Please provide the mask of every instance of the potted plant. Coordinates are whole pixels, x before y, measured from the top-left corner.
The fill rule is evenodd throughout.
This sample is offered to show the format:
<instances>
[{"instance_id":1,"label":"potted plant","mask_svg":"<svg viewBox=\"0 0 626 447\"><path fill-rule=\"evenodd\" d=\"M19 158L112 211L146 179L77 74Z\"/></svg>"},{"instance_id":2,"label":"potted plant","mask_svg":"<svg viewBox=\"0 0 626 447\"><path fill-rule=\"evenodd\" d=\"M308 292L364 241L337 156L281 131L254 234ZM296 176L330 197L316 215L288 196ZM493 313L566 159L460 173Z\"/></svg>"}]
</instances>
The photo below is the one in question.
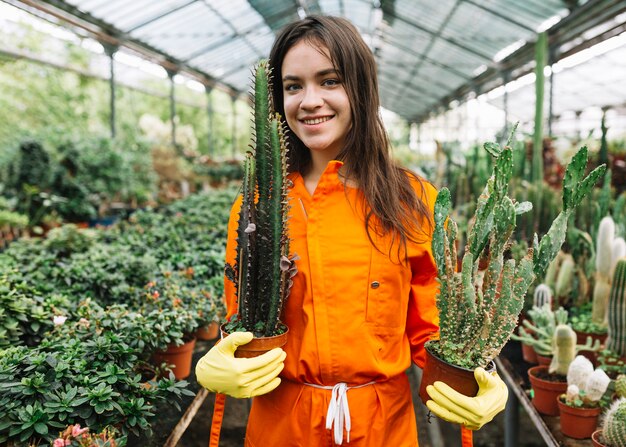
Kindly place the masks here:
<instances>
[{"instance_id":1,"label":"potted plant","mask_svg":"<svg viewBox=\"0 0 626 447\"><path fill-rule=\"evenodd\" d=\"M577 356L568 368L567 379L568 388L566 394L559 396L557 401L559 409L561 431L566 436L577 439L583 439L590 438L597 426L598 418L602 410L600 402L612 380L600 368L594 371L592 363L585 356Z\"/></svg>"},{"instance_id":2,"label":"potted plant","mask_svg":"<svg viewBox=\"0 0 626 447\"><path fill-rule=\"evenodd\" d=\"M549 320L541 320L538 313L545 305L547 309L552 309L552 292L549 286L542 283L537 286L533 294L533 308L525 314L534 321L537 319L537 323L542 322L548 322ZM533 364L539 363L538 355L533 344L528 342L522 341L522 353L524 361ZM529 319L525 318L522 321L522 325L526 325L525 329L521 326L519 330L524 330L528 335L534 339L537 339L537 334L528 323L524 323Z\"/></svg>"},{"instance_id":3,"label":"potted plant","mask_svg":"<svg viewBox=\"0 0 626 447\"><path fill-rule=\"evenodd\" d=\"M592 440L594 447L626 447L626 398L621 398L614 402L607 411L604 416L602 425L602 429L595 431L592 435Z\"/></svg>"},{"instance_id":4,"label":"potted plant","mask_svg":"<svg viewBox=\"0 0 626 447\"><path fill-rule=\"evenodd\" d=\"M535 236L533 245L517 265L514 259L504 260L504 255L515 226L516 216L532 209L529 202L516 203L506 195L512 172L512 153L508 144L503 150L496 143L486 143L485 148L495 159L493 173L479 198L471 227L468 232L467 243L460 272L456 272L456 257L455 242L457 230L454 221L450 220L446 228L445 223L450 213L451 201L449 190L441 188L436 201L434 213L435 227L432 244L440 285L437 301L440 318L440 339L426 342L427 357L419 394L425 403L429 398L426 392L426 386L440 379L464 395L475 396L478 388L472 372L476 367L493 368L492 359L497 356L516 326L526 292L536 277L540 277L560 248L565 238L568 218L604 172L606 167L600 166L584 177L587 160L587 148L581 148L568 165L563 182L563 208L541 241ZM433 366L445 362L459 368L467 377L468 388L450 383L451 375L440 377L432 373ZM488 266L481 281L478 269L479 260L487 258Z\"/></svg>"},{"instance_id":5,"label":"potted plant","mask_svg":"<svg viewBox=\"0 0 626 447\"><path fill-rule=\"evenodd\" d=\"M270 69L266 62L261 62L255 69L254 115L255 151L247 153L244 167L243 198L239 214L235 265L226 265L226 277L235 284L238 307L238 311L223 327L224 332L249 331L255 334L256 339L237 350L235 354L241 356L243 352L257 352L256 344L262 344L261 351L265 351L285 344L288 330L279 320L284 303L289 293L293 276L296 272L295 259L289 259L289 241L286 224L288 217L287 188L287 149L280 115L272 111L269 99L269 83ZM268 337L279 337L272 340L275 344L266 345Z\"/></svg>"}]
</instances>

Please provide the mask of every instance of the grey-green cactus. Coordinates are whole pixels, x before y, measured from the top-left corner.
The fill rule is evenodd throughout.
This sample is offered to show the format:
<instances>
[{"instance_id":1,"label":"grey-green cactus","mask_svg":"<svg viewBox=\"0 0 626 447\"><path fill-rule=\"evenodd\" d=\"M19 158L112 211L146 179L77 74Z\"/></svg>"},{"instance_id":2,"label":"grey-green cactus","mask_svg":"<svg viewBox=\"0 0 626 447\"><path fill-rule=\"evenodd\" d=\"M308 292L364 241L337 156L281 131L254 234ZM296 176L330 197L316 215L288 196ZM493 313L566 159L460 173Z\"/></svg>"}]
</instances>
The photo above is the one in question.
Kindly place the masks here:
<instances>
[{"instance_id":1,"label":"grey-green cactus","mask_svg":"<svg viewBox=\"0 0 626 447\"><path fill-rule=\"evenodd\" d=\"M535 289L533 296L533 306L540 308L546 305L550 308L552 308L552 293L551 289L547 285L542 283L538 285Z\"/></svg>"},{"instance_id":2,"label":"grey-green cactus","mask_svg":"<svg viewBox=\"0 0 626 447\"><path fill-rule=\"evenodd\" d=\"M248 152L245 162L241 210L239 216L237 235L237 248L235 265L226 265L226 274L235 284L238 302L238 314L227 329L252 331L258 336L271 336L280 332L279 317L291 285L291 279L295 273L295 259L289 259L289 240L287 232L288 207L287 194L287 148L281 116L271 110L270 91L270 68L264 60L256 66L254 94L254 152Z\"/></svg>"},{"instance_id":3,"label":"grey-green cactus","mask_svg":"<svg viewBox=\"0 0 626 447\"><path fill-rule=\"evenodd\" d=\"M584 172L587 161L587 148L581 148L567 167L563 183L563 208L539 243L536 234L533 246L518 264L512 259L504 261L504 254L516 224L516 216L532 209L529 202L515 203L507 194L512 172L512 155L510 147L500 148L498 144L488 143L483 146L495 159L493 172L477 202L475 214L468 232L467 243L460 272L456 272L456 254L455 243L457 227L452 219L445 225L450 214L451 204L450 192L445 188L441 189L436 200L434 215L435 227L432 244L433 254L437 264L440 289L437 298L437 305L440 315L440 342L431 344L437 355L456 365L469 368L486 365L498 354L511 335L523 305L526 292L537 276L542 276L547 266L559 250L565 238L567 223L570 214L594 185L606 168L601 165L584 178ZM478 264L482 257L489 262L482 281L479 280Z\"/></svg>"},{"instance_id":4,"label":"grey-green cactus","mask_svg":"<svg viewBox=\"0 0 626 447\"><path fill-rule=\"evenodd\" d=\"M626 447L626 398L621 398L616 400L605 413L602 427L603 429L603 434L607 447Z\"/></svg>"},{"instance_id":5,"label":"grey-green cactus","mask_svg":"<svg viewBox=\"0 0 626 447\"><path fill-rule=\"evenodd\" d=\"M597 234L596 249L596 265L595 282L593 294L592 313L592 321L599 325L606 325L607 309L612 280L611 271L613 256L613 246L615 238L615 225L613 220L610 216L606 216L601 220Z\"/></svg>"},{"instance_id":6,"label":"grey-green cactus","mask_svg":"<svg viewBox=\"0 0 626 447\"><path fill-rule=\"evenodd\" d=\"M626 355L626 258L622 258L616 264L615 271L611 288L607 310L608 330L608 335L606 341L606 348L621 357Z\"/></svg>"}]
</instances>

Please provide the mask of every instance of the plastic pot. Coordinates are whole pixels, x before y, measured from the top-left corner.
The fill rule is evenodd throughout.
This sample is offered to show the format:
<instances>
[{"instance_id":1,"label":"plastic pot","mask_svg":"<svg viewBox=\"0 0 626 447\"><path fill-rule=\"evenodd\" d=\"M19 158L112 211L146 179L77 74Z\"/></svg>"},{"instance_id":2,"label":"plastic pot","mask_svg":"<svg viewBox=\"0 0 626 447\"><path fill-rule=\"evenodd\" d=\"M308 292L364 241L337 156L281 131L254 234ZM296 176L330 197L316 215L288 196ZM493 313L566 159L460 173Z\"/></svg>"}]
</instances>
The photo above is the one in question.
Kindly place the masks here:
<instances>
[{"instance_id":1,"label":"plastic pot","mask_svg":"<svg viewBox=\"0 0 626 447\"><path fill-rule=\"evenodd\" d=\"M196 338L199 340L212 340L216 339L219 335L219 324L213 321L205 326L199 328L195 333Z\"/></svg>"},{"instance_id":2,"label":"plastic pot","mask_svg":"<svg viewBox=\"0 0 626 447\"><path fill-rule=\"evenodd\" d=\"M602 433L603 435L603 431L602 429L598 429L592 433L591 439L592 441L593 447L607 447L607 445L603 443L603 438Z\"/></svg>"},{"instance_id":3,"label":"plastic pot","mask_svg":"<svg viewBox=\"0 0 626 447\"><path fill-rule=\"evenodd\" d=\"M585 439L590 438L597 427L598 418L602 410L600 407L592 408L577 408L566 405L558 396L557 403L559 409L561 430L564 435L576 439Z\"/></svg>"},{"instance_id":4,"label":"plastic pot","mask_svg":"<svg viewBox=\"0 0 626 447\"><path fill-rule=\"evenodd\" d=\"M539 378L535 375L543 371L548 372L548 366L540 365L528 369L528 376L534 392L532 402L539 413L551 416L557 416L559 413L559 408L557 404L557 398L567 390L567 381L555 382Z\"/></svg>"},{"instance_id":5,"label":"plastic pot","mask_svg":"<svg viewBox=\"0 0 626 447\"><path fill-rule=\"evenodd\" d=\"M158 365L162 363L166 363L169 365L173 365L172 371L175 377L180 380L186 378L190 375L192 359L192 356L196 341L195 337L181 346L169 345L165 351L158 351L153 354L153 362Z\"/></svg>"},{"instance_id":6,"label":"plastic pot","mask_svg":"<svg viewBox=\"0 0 626 447\"><path fill-rule=\"evenodd\" d=\"M538 364L538 361L536 352L533 346L521 342L523 360L531 364Z\"/></svg>"},{"instance_id":7,"label":"plastic pot","mask_svg":"<svg viewBox=\"0 0 626 447\"><path fill-rule=\"evenodd\" d=\"M252 358L263 354L275 348L283 347L287 343L289 329L285 326L285 332L276 336L268 337L255 337L247 344L239 346L235 352L235 358ZM230 334L224 330L224 323L219 327L223 338Z\"/></svg>"}]
</instances>

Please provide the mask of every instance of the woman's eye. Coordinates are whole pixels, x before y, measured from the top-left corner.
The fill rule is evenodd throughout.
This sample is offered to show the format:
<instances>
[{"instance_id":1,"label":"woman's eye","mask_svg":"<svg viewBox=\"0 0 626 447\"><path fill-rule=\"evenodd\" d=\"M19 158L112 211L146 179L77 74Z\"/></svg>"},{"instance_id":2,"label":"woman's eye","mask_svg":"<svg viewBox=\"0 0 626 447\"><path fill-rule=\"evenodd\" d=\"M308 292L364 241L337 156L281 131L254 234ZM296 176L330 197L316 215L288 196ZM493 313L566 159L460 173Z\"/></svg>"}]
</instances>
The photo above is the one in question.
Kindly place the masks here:
<instances>
[{"instance_id":1,"label":"woman's eye","mask_svg":"<svg viewBox=\"0 0 626 447\"><path fill-rule=\"evenodd\" d=\"M337 79L328 79L323 81L323 85L326 86L333 86L341 84L339 83L341 82Z\"/></svg>"},{"instance_id":2,"label":"woman's eye","mask_svg":"<svg viewBox=\"0 0 626 447\"><path fill-rule=\"evenodd\" d=\"M299 87L299 85L295 84L288 84L284 86L284 90L287 91L294 91L298 89Z\"/></svg>"}]
</instances>

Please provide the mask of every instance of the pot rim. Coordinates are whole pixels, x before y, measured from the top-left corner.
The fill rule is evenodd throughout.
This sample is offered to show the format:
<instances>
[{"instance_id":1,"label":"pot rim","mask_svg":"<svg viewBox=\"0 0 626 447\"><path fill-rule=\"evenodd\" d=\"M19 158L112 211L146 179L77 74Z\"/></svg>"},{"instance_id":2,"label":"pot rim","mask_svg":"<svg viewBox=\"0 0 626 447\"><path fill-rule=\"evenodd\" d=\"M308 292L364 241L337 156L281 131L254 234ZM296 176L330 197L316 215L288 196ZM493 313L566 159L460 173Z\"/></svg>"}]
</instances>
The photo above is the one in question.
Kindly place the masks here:
<instances>
[{"instance_id":1,"label":"pot rim","mask_svg":"<svg viewBox=\"0 0 626 447\"><path fill-rule=\"evenodd\" d=\"M429 340L425 345L425 350L432 356L441 362L445 364L449 365L453 367L473 374L476 369L471 369L464 367L451 363L437 355L432 349L432 346L439 343L440 340ZM485 368L486 372L491 373L497 371L497 369L494 361L492 360L487 366L487 368Z\"/></svg>"}]
</instances>

